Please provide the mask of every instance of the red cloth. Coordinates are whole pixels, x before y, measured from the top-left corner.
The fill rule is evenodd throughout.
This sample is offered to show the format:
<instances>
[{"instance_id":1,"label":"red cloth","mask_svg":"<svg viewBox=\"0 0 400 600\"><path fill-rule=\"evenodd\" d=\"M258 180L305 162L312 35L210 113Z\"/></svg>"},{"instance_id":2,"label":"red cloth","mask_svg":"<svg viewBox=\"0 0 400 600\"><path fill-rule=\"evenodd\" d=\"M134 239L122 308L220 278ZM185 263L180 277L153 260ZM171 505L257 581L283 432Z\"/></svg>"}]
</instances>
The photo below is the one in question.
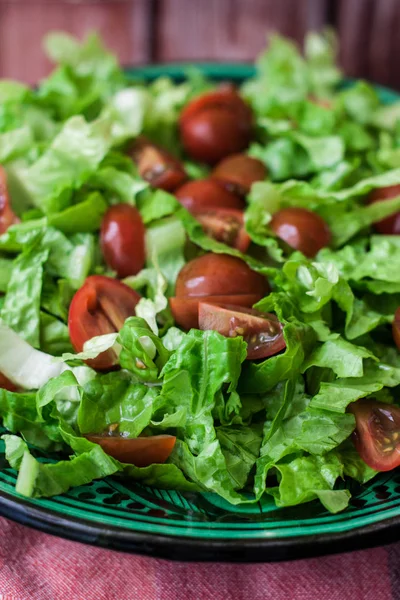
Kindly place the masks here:
<instances>
[{"instance_id":1,"label":"red cloth","mask_svg":"<svg viewBox=\"0 0 400 600\"><path fill-rule=\"evenodd\" d=\"M399 599L400 555L400 544L375 549L313 559L271 564L244 564L178 563L115 552L57 538L0 518L0 600L229 600L395 600Z\"/></svg>"}]
</instances>

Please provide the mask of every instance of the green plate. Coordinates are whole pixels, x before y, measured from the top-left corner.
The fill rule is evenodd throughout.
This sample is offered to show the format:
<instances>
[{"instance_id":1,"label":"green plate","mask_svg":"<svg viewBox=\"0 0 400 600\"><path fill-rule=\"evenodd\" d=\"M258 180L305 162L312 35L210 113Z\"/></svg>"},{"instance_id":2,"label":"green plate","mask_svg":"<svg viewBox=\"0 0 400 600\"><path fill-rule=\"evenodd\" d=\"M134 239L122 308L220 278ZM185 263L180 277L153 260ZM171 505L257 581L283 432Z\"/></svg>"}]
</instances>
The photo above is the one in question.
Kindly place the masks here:
<instances>
[{"instance_id":1,"label":"green plate","mask_svg":"<svg viewBox=\"0 0 400 600\"><path fill-rule=\"evenodd\" d=\"M26 499L15 492L16 472L9 468L4 456L4 443L0 444L0 514L19 522L56 535L100 546L177 560L248 561L264 561L285 560L374 546L400 539L400 471L382 474L363 487L350 480L343 483L352 493L351 505L343 512L336 515L329 514L317 501L289 509L278 509L270 496L254 506L233 507L214 494L181 493L152 488L118 478L111 478L74 489L65 494L48 499ZM231 80L238 82L254 74L254 67L243 64L200 64L204 73L216 80ZM163 75L170 76L177 80L183 80L187 65L156 65L128 70L129 75L136 78L150 80ZM377 88L383 102L388 103L398 100L399 94L383 88ZM31 448L33 455L43 461L53 461L57 458Z\"/></svg>"}]
</instances>

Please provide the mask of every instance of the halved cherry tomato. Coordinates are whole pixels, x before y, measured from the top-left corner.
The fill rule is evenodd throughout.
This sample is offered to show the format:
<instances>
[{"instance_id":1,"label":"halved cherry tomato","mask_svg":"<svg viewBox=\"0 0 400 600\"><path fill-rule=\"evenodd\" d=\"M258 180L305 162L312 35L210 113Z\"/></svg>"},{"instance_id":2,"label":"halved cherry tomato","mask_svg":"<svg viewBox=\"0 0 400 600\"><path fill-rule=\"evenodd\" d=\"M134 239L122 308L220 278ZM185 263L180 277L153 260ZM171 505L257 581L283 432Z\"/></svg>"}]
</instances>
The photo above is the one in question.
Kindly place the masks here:
<instances>
[{"instance_id":1,"label":"halved cherry tomato","mask_svg":"<svg viewBox=\"0 0 400 600\"><path fill-rule=\"evenodd\" d=\"M360 456L368 466L378 471L388 471L393 469L400 465L400 408L398 407L371 400L360 400L349 405L349 411L354 414L356 421L356 428L353 434L353 442Z\"/></svg>"},{"instance_id":2,"label":"halved cherry tomato","mask_svg":"<svg viewBox=\"0 0 400 600\"><path fill-rule=\"evenodd\" d=\"M220 208L243 209L244 204L241 198L226 189L218 181L211 179L204 179L191 181L186 183L177 190L175 194L179 202L191 212L211 208Z\"/></svg>"},{"instance_id":3,"label":"halved cherry tomato","mask_svg":"<svg viewBox=\"0 0 400 600\"><path fill-rule=\"evenodd\" d=\"M259 294L239 294L237 295L220 295L206 296L190 297L186 296L182 297L173 297L169 300L172 313L175 320L183 329L187 330L199 327L199 303L203 302L207 303L236 305L240 306L251 307L261 299Z\"/></svg>"},{"instance_id":4,"label":"halved cherry tomato","mask_svg":"<svg viewBox=\"0 0 400 600\"><path fill-rule=\"evenodd\" d=\"M216 166L211 175L211 177L216 179L224 184L228 190L233 192L243 197L248 194L253 183L257 181L261 181L265 179L267 174L267 170L264 164L259 160L244 154L235 154L224 159Z\"/></svg>"},{"instance_id":5,"label":"halved cherry tomato","mask_svg":"<svg viewBox=\"0 0 400 600\"><path fill-rule=\"evenodd\" d=\"M201 296L254 294L262 298L269 292L269 286L265 277L254 271L241 259L225 254L213 254L209 253L194 259L187 263L181 270L177 278L175 295L179 297L186 296Z\"/></svg>"},{"instance_id":6,"label":"halved cherry tomato","mask_svg":"<svg viewBox=\"0 0 400 600\"><path fill-rule=\"evenodd\" d=\"M187 175L181 162L176 158L163 149L142 137L140 137L135 142L130 151L132 157L137 164L140 176L144 179L149 182L152 187L159 188L171 192L184 183L187 179Z\"/></svg>"},{"instance_id":7,"label":"halved cherry tomato","mask_svg":"<svg viewBox=\"0 0 400 600\"><path fill-rule=\"evenodd\" d=\"M187 152L195 159L213 165L226 156L244 150L250 142L253 123L252 112L232 86L226 86L214 91L203 95L191 101L182 111L179 122L182 143Z\"/></svg>"},{"instance_id":8,"label":"halved cherry tomato","mask_svg":"<svg viewBox=\"0 0 400 600\"><path fill-rule=\"evenodd\" d=\"M3 389L13 392L17 391L17 386L14 385L5 375L0 372L0 388Z\"/></svg>"},{"instance_id":9,"label":"halved cherry tomato","mask_svg":"<svg viewBox=\"0 0 400 600\"><path fill-rule=\"evenodd\" d=\"M329 245L331 238L330 230L324 220L317 214L303 208L294 207L280 210L273 215L270 225L275 234L287 244L296 250L298 250L308 257L314 257L319 250L324 247Z\"/></svg>"},{"instance_id":10,"label":"halved cherry tomato","mask_svg":"<svg viewBox=\"0 0 400 600\"><path fill-rule=\"evenodd\" d=\"M176 440L176 436L166 435L162 435L134 438L133 439L115 435L85 435L86 438L92 442L99 444L106 453L122 463L132 464L138 467L146 467L153 464L165 463L174 448Z\"/></svg>"},{"instance_id":11,"label":"halved cherry tomato","mask_svg":"<svg viewBox=\"0 0 400 600\"><path fill-rule=\"evenodd\" d=\"M77 352L82 351L85 342L95 336L119 331L127 318L135 314L135 308L141 297L138 293L121 282L106 276L94 275L87 278L84 284L75 294L69 308L68 324L71 343ZM118 360L113 348L102 353L97 358L86 361L89 365L96 369L108 369L114 366Z\"/></svg>"},{"instance_id":12,"label":"halved cherry tomato","mask_svg":"<svg viewBox=\"0 0 400 600\"><path fill-rule=\"evenodd\" d=\"M400 235L400 212L398 212L374 224L374 227L379 233L387 235ZM394 185L376 189L368 196L368 203L373 203L393 198L400 195L400 184Z\"/></svg>"},{"instance_id":13,"label":"halved cherry tomato","mask_svg":"<svg viewBox=\"0 0 400 600\"><path fill-rule=\"evenodd\" d=\"M201 224L205 233L209 236L216 240L224 243L229 246L237 249L242 252L246 252L250 244L251 240L244 227L244 221L243 212L235 209L208 209L210 210L192 213Z\"/></svg>"},{"instance_id":14,"label":"halved cherry tomato","mask_svg":"<svg viewBox=\"0 0 400 600\"><path fill-rule=\"evenodd\" d=\"M21 221L14 213L11 207L10 200L7 187L7 177L4 168L0 166L0 235L6 232L9 226L15 224Z\"/></svg>"},{"instance_id":15,"label":"halved cherry tomato","mask_svg":"<svg viewBox=\"0 0 400 600\"><path fill-rule=\"evenodd\" d=\"M103 218L100 234L100 239L101 247L105 261L110 268L116 271L117 275L121 278L136 274L143 268L145 261L145 230L143 222L139 212L136 208L127 204L117 204L108 209Z\"/></svg>"},{"instance_id":16,"label":"halved cherry tomato","mask_svg":"<svg viewBox=\"0 0 400 600\"><path fill-rule=\"evenodd\" d=\"M218 332L226 337L236 337L240 334L247 343L247 358L252 360L270 357L285 349L286 345L283 335L283 326L274 315L245 307L228 304L213 304L200 301L199 306L199 328L204 331L213 330Z\"/></svg>"},{"instance_id":17,"label":"halved cherry tomato","mask_svg":"<svg viewBox=\"0 0 400 600\"><path fill-rule=\"evenodd\" d=\"M400 307L397 309L395 313L394 320L392 326L393 340L394 338L395 343L399 350L400 350Z\"/></svg>"}]
</instances>

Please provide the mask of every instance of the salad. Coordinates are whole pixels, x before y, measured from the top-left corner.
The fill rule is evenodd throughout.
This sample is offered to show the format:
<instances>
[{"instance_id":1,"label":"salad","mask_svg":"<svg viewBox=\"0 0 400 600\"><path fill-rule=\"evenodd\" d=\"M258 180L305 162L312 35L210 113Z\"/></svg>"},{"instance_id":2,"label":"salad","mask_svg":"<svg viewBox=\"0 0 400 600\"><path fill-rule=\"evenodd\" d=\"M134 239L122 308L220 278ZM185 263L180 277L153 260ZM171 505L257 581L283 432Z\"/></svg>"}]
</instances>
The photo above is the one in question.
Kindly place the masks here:
<instances>
[{"instance_id":1,"label":"salad","mask_svg":"<svg viewBox=\"0 0 400 600\"><path fill-rule=\"evenodd\" d=\"M400 465L400 102L384 106L376 89L362 80L345 85L335 64L336 42L331 32L307 35L303 54L289 41L276 36L257 62L255 76L238 87L209 81L193 68L181 84L162 76L149 84L128 77L94 34L81 43L64 33L48 35L44 47L57 68L34 90L14 81L0 80L0 405L7 461L18 471L17 492L30 497L50 496L112 474L162 488L215 493L231 504L258 501L267 493L280 508L317 500L331 513L345 509L351 496L345 478L361 483Z\"/></svg>"}]
</instances>

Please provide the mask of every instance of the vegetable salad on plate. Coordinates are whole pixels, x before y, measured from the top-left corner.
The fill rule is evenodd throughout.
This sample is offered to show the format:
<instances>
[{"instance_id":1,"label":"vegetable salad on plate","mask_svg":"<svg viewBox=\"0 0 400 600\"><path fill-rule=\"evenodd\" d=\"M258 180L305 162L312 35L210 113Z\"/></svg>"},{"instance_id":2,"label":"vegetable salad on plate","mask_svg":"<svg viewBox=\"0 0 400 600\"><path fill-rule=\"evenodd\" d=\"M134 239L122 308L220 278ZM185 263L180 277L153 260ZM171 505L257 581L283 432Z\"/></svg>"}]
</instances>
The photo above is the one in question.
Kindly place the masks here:
<instances>
[{"instance_id":1,"label":"vegetable salad on plate","mask_svg":"<svg viewBox=\"0 0 400 600\"><path fill-rule=\"evenodd\" d=\"M364 80L345 84L335 64L335 40L332 33L307 35L302 53L288 40L275 36L257 62L255 76L236 87L229 82L215 84L192 67L181 84L163 76L150 83L128 77L94 34L81 43L66 34L53 33L44 40L47 54L57 67L35 90L13 81L0 80L0 406L7 460L18 471L17 492L29 497L50 496L113 474L161 488L215 493L232 504L256 502L267 493L279 508L316 500L332 513L345 509L350 499L346 478L362 483L400 464L400 104L383 105L376 89ZM35 449L49 452L53 460L37 459Z\"/></svg>"}]
</instances>

